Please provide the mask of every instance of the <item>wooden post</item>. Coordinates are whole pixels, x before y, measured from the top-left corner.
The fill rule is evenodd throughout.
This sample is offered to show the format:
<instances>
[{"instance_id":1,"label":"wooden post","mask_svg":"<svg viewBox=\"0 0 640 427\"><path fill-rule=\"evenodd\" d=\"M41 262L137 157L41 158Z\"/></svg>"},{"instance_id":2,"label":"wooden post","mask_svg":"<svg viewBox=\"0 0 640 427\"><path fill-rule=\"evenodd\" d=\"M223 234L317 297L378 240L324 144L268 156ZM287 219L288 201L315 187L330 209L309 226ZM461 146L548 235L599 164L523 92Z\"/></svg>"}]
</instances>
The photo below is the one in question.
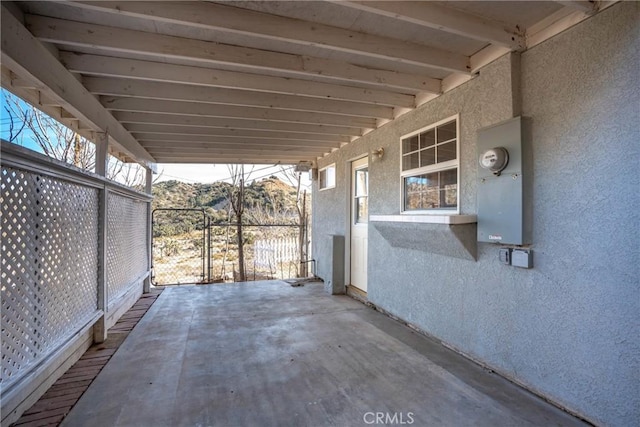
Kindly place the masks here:
<instances>
[{"instance_id":1,"label":"wooden post","mask_svg":"<svg viewBox=\"0 0 640 427\"><path fill-rule=\"evenodd\" d=\"M212 282L211 277L211 219L208 215L206 218L207 240L207 283L211 283Z\"/></svg>"},{"instance_id":2,"label":"wooden post","mask_svg":"<svg viewBox=\"0 0 640 427\"><path fill-rule=\"evenodd\" d=\"M106 174L108 162L107 156L108 150L108 133L97 133L95 143L96 147L95 156L95 173L103 177L106 177Z\"/></svg>"},{"instance_id":3,"label":"wooden post","mask_svg":"<svg viewBox=\"0 0 640 427\"><path fill-rule=\"evenodd\" d=\"M300 269L300 277L306 278L308 275L307 267L306 242L306 189L303 193L303 197L301 214L299 217L300 226L299 233L299 247Z\"/></svg>"},{"instance_id":4,"label":"wooden post","mask_svg":"<svg viewBox=\"0 0 640 427\"><path fill-rule=\"evenodd\" d=\"M246 281L245 272L244 257L243 226L242 222L244 206L244 166L242 166L242 177L240 180L240 184L237 204L236 215L237 224L236 225L237 229L238 251L239 281L243 282Z\"/></svg>"},{"instance_id":5,"label":"wooden post","mask_svg":"<svg viewBox=\"0 0 640 427\"><path fill-rule=\"evenodd\" d=\"M152 234L153 230L152 217L152 206L151 202L147 202L147 250L148 274L143 283L143 293L149 293L151 288L152 262ZM145 192L150 195L152 194L153 172L150 168L145 168L146 175L145 176Z\"/></svg>"},{"instance_id":6,"label":"wooden post","mask_svg":"<svg viewBox=\"0 0 640 427\"><path fill-rule=\"evenodd\" d=\"M107 257L107 230L108 208L108 191L106 183L100 191L99 201L98 236L98 273L97 308L102 311L102 315L93 328L95 343L103 343L107 338L107 326L106 322L108 307ZM108 137L108 133L97 133L95 143L96 147L95 170L98 175L105 176L107 167Z\"/></svg>"}]
</instances>

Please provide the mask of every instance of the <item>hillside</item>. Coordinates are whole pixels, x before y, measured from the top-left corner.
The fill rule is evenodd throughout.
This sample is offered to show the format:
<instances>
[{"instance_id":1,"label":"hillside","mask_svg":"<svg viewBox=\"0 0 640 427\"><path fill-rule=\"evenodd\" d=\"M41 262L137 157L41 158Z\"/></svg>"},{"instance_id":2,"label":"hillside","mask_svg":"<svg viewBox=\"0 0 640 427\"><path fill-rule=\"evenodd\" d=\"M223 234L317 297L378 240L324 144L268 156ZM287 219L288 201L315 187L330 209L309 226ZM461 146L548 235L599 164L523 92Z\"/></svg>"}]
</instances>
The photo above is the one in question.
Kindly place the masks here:
<instances>
[{"instance_id":1,"label":"hillside","mask_svg":"<svg viewBox=\"0 0 640 427\"><path fill-rule=\"evenodd\" d=\"M152 208L204 208L207 214L217 222L223 222L227 220L230 207L228 197L232 188L231 184L224 182L219 182L208 184L197 183L191 184L173 180L154 184L152 191L154 198ZM296 195L296 189L274 176L265 179L253 182L245 186L245 204L246 222L267 222L274 219L281 220L297 220Z\"/></svg>"}]
</instances>

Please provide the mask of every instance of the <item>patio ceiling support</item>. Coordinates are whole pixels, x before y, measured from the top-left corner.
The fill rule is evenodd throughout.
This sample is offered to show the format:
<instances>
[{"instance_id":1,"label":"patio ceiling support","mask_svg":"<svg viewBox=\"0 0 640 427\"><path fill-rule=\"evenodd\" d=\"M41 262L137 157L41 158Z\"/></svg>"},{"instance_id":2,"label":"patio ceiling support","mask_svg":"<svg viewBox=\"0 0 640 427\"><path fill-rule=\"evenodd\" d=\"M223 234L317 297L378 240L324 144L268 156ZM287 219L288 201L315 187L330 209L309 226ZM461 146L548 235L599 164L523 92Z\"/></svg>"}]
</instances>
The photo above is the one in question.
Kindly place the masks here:
<instances>
[{"instance_id":1,"label":"patio ceiling support","mask_svg":"<svg viewBox=\"0 0 640 427\"><path fill-rule=\"evenodd\" d=\"M306 80L260 75L200 67L171 64L86 54L79 54L62 51L60 55L61 62L72 72L95 76L126 78L203 86L227 88L239 88L253 91L306 96L317 98L350 101L390 106L397 106L411 108L415 107L415 96L410 94L366 88L317 82Z\"/></svg>"},{"instance_id":2,"label":"patio ceiling support","mask_svg":"<svg viewBox=\"0 0 640 427\"><path fill-rule=\"evenodd\" d=\"M515 50L521 50L524 46L524 40L517 30L503 23L495 22L448 7L429 2L364 1L338 1L339 5L369 12L457 35L493 44Z\"/></svg>"},{"instance_id":3,"label":"patio ceiling support","mask_svg":"<svg viewBox=\"0 0 640 427\"><path fill-rule=\"evenodd\" d=\"M241 67L248 71L257 71L272 70L288 73L292 76L303 76L328 79L334 82L340 81L344 84L364 84L399 89L440 93L440 80L421 75L385 70L373 69L340 61L292 54L273 52L257 49L227 45L213 42L149 33L145 32L25 14L25 20L30 31L41 40L60 44L99 49L106 53L110 52L143 54L147 57L184 59L213 65L228 64Z\"/></svg>"},{"instance_id":4,"label":"patio ceiling support","mask_svg":"<svg viewBox=\"0 0 640 427\"><path fill-rule=\"evenodd\" d=\"M292 95L270 94L242 90L210 87L202 87L190 85L144 81L132 81L115 78L93 77L85 77L83 81L84 85L91 93L99 95L124 96L153 99L195 102L242 106L249 106L298 111L325 112L342 115L364 117L393 119L393 108L385 106L338 100L297 97Z\"/></svg>"},{"instance_id":5,"label":"patio ceiling support","mask_svg":"<svg viewBox=\"0 0 640 427\"><path fill-rule=\"evenodd\" d=\"M298 152L298 156L286 156L277 160L273 160L272 149L253 150L243 149L242 154L235 157L252 157L256 156L260 157L261 163L267 163L271 164L278 163L287 163L296 164L304 159L313 159L326 153L332 151L329 149L319 150L308 152ZM179 158L183 157L196 158L200 158L199 163L204 163L203 159L216 161L220 162L221 158L225 160L223 163L236 163L227 160L228 159L221 156L226 150L206 149L208 150L189 150L167 149L158 151L152 150L153 154L160 157L166 157L170 156ZM268 158L263 157L268 154L272 156Z\"/></svg>"},{"instance_id":6,"label":"patio ceiling support","mask_svg":"<svg viewBox=\"0 0 640 427\"><path fill-rule=\"evenodd\" d=\"M463 55L423 45L371 34L367 34L322 24L306 22L298 19L267 14L220 4L210 3L160 2L156 3L142 2L77 2L78 6L120 15L124 15L154 20L159 22L176 23L209 30L220 30L231 33L307 46L318 47L392 61L398 61L424 67L440 69L453 72L469 72L469 58Z\"/></svg>"},{"instance_id":7,"label":"patio ceiling support","mask_svg":"<svg viewBox=\"0 0 640 427\"><path fill-rule=\"evenodd\" d=\"M353 127L280 122L276 122L261 120L207 117L199 116L179 116L161 113L152 113L116 111L112 115L129 129L131 124L142 125L149 125L172 126L177 132L182 128L188 129L193 126L202 128L238 130L257 130L302 133L352 136L362 136L361 128Z\"/></svg>"},{"instance_id":8,"label":"patio ceiling support","mask_svg":"<svg viewBox=\"0 0 640 427\"><path fill-rule=\"evenodd\" d=\"M109 131L110 135L125 152L137 160L148 165L153 165L155 160L133 137L82 85L18 20L6 7L2 6L1 20L3 29L2 46L2 63L18 75L28 76L44 87L50 89L51 93L62 106L81 120L94 126L95 131Z\"/></svg>"},{"instance_id":9,"label":"patio ceiling support","mask_svg":"<svg viewBox=\"0 0 640 427\"><path fill-rule=\"evenodd\" d=\"M94 143L96 147L95 154L95 173L105 178L108 165L108 133L98 132L97 131Z\"/></svg>"},{"instance_id":10,"label":"patio ceiling support","mask_svg":"<svg viewBox=\"0 0 640 427\"><path fill-rule=\"evenodd\" d=\"M246 154L242 152L235 154L230 154L223 152L216 153L208 152L205 154L196 155L189 153L163 154L158 154L157 156L159 163L194 163L198 164L207 163L215 164L226 163L249 164L296 164L301 161L315 157L309 156L303 156L294 154L290 155L280 155L278 160L274 162L273 155L266 151L267 154ZM332 151L328 149L322 154Z\"/></svg>"},{"instance_id":11,"label":"patio ceiling support","mask_svg":"<svg viewBox=\"0 0 640 427\"><path fill-rule=\"evenodd\" d=\"M152 210L151 205L149 203L146 211L147 221L146 220L147 228L146 238L147 252L147 264L151 270L152 264L152 250L153 252L152 239L153 228L152 219ZM153 170L145 167L145 191L148 195L152 195L153 177ZM143 280L143 293L149 293L151 289L152 276L150 272Z\"/></svg>"},{"instance_id":12,"label":"patio ceiling support","mask_svg":"<svg viewBox=\"0 0 640 427\"><path fill-rule=\"evenodd\" d=\"M99 101L109 110L137 112L155 112L168 113L180 115L235 118L240 119L251 119L299 123L355 127L372 129L376 128L376 120L370 118L340 115L336 114L293 111L266 108L222 105L176 101L158 100L123 97L102 96Z\"/></svg>"},{"instance_id":13,"label":"patio ceiling support","mask_svg":"<svg viewBox=\"0 0 640 427\"><path fill-rule=\"evenodd\" d=\"M239 147L256 146L260 147L287 148L291 149L298 147L302 150L313 148L339 148L347 142L325 141L303 141L295 139L279 139L251 138L216 136L201 136L193 137L186 135L149 135L141 139L140 143L146 147L161 146L166 146L172 144L181 147L189 147L208 148L214 145L234 146Z\"/></svg>"},{"instance_id":14,"label":"patio ceiling support","mask_svg":"<svg viewBox=\"0 0 640 427\"><path fill-rule=\"evenodd\" d=\"M298 133L288 132L266 131L242 130L199 127L181 128L173 126L151 125L140 125L132 124L127 126L128 130L140 141L158 136L164 136L168 139L180 136L217 137L221 137L240 138L246 140L264 140L266 141L275 139L286 140L308 141L338 143L349 143L351 139L347 136L342 136L322 134Z\"/></svg>"},{"instance_id":15,"label":"patio ceiling support","mask_svg":"<svg viewBox=\"0 0 640 427\"><path fill-rule=\"evenodd\" d=\"M582 0L553 0L558 3L575 10L587 14L594 14L599 10L601 1L599 0L588 0L590 1Z\"/></svg>"},{"instance_id":16,"label":"patio ceiling support","mask_svg":"<svg viewBox=\"0 0 640 427\"><path fill-rule=\"evenodd\" d=\"M564 4L570 4L559 10L553 14L548 16L541 21L527 28L526 33L526 46L528 49L539 44L577 24L587 19L594 13L605 9L615 4L617 1L598 1L597 9L594 11L585 12L581 6L582 2L567 1L569 2L558 2Z\"/></svg>"},{"instance_id":17,"label":"patio ceiling support","mask_svg":"<svg viewBox=\"0 0 640 427\"><path fill-rule=\"evenodd\" d=\"M107 340L108 332L107 316L108 306L108 284L107 269L108 243L107 238L108 216L108 190L106 186L99 188L98 229L98 259L97 292L97 307L101 312L100 316L93 327L93 339L95 343L101 343ZM108 140L108 135L105 133L98 133L96 140L96 172L104 177L106 175Z\"/></svg>"},{"instance_id":18,"label":"patio ceiling support","mask_svg":"<svg viewBox=\"0 0 640 427\"><path fill-rule=\"evenodd\" d=\"M264 148L283 149L292 150L299 147L302 151L308 150L321 149L328 150L332 148L338 148L347 143L344 142L326 142L272 139L258 139L252 140L245 138L233 138L218 136L213 136L193 137L177 135L173 136L152 135L148 137L141 138L141 144L150 149L162 147L177 148L211 148L216 145L226 146L224 147L235 146L231 148L242 148L253 146Z\"/></svg>"},{"instance_id":19,"label":"patio ceiling support","mask_svg":"<svg viewBox=\"0 0 640 427\"><path fill-rule=\"evenodd\" d=\"M305 159L313 159L326 153L331 151L331 149L320 149L313 151L298 151L296 156L283 156L279 160L274 160L272 155L274 149L268 148L253 150L244 147L240 155L235 157L250 157L259 156L262 163L267 163L271 164L278 163L287 163L296 164ZM172 149L168 149L150 150L155 155L161 157L166 157L170 156L179 158L183 157L196 158L200 158L199 163L206 163L203 159L209 160L213 159L219 162L225 149L217 149L214 147L206 150ZM272 156L268 158L263 157L268 154ZM222 163L234 163L236 162L226 161Z\"/></svg>"}]
</instances>

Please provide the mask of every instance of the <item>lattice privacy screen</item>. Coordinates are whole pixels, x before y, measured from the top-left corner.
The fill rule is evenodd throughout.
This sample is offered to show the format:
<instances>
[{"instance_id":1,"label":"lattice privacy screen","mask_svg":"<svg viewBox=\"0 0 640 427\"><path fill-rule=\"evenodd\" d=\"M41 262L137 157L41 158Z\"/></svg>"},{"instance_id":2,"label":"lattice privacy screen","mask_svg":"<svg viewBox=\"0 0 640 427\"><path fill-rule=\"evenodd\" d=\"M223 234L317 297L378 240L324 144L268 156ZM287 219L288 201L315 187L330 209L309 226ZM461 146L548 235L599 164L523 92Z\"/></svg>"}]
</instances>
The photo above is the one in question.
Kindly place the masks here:
<instances>
[{"instance_id":1,"label":"lattice privacy screen","mask_svg":"<svg viewBox=\"0 0 640 427\"><path fill-rule=\"evenodd\" d=\"M130 287L136 284L135 280L139 278L149 269L147 234L147 215L148 203L140 201L114 193L109 193L108 198L107 255L107 269L108 299L110 303L127 291Z\"/></svg>"},{"instance_id":2,"label":"lattice privacy screen","mask_svg":"<svg viewBox=\"0 0 640 427\"><path fill-rule=\"evenodd\" d=\"M0 383L4 389L17 380L34 365L83 327L97 313L98 232L99 194L98 189L85 187L42 175L2 166L0 191L1 217L1 300L2 354Z\"/></svg>"}]
</instances>

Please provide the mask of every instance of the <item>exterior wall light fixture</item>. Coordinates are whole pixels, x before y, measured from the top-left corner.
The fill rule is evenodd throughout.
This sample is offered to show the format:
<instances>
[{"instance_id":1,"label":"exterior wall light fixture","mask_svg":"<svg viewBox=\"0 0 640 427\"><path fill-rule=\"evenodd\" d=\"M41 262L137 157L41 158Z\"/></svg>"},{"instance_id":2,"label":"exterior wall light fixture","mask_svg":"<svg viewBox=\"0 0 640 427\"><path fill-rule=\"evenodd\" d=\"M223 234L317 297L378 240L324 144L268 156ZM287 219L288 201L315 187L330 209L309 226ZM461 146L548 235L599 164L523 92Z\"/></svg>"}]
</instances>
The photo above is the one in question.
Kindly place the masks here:
<instances>
[{"instance_id":1,"label":"exterior wall light fixture","mask_svg":"<svg viewBox=\"0 0 640 427\"><path fill-rule=\"evenodd\" d=\"M377 149L376 149L371 152L372 158L373 161L380 160L382 159L385 153L385 149L381 147Z\"/></svg>"}]
</instances>

